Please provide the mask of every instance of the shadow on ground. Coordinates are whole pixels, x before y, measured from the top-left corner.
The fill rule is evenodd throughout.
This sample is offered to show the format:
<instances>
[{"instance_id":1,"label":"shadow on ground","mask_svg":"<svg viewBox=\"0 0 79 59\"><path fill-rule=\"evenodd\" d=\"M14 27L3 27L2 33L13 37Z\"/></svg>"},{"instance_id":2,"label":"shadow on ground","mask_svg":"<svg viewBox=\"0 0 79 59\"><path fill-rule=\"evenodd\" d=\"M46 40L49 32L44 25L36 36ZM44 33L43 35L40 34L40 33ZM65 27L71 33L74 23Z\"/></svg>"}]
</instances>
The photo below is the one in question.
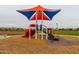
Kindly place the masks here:
<instances>
[{"instance_id":1,"label":"shadow on ground","mask_svg":"<svg viewBox=\"0 0 79 59\"><path fill-rule=\"evenodd\" d=\"M47 39L47 43L50 44L55 45L66 46L75 45L79 45L79 41L74 41L68 40L63 37L59 36L56 36L57 39L58 37L58 41L56 41L52 40L54 41L48 40Z\"/></svg>"}]
</instances>

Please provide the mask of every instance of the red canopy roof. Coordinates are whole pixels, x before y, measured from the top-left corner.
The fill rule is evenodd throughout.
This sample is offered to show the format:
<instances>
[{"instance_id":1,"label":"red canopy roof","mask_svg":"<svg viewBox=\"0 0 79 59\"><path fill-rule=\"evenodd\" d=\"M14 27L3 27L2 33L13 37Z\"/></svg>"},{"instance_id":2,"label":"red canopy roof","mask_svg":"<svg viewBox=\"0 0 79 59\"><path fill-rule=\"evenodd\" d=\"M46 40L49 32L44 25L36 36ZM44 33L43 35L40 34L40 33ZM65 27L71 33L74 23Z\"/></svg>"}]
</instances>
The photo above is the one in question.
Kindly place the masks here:
<instances>
[{"instance_id":1,"label":"red canopy roof","mask_svg":"<svg viewBox=\"0 0 79 59\"><path fill-rule=\"evenodd\" d=\"M55 10L57 9L51 9L45 8L39 5L33 8L26 9L20 10L16 10L28 18L28 20L52 20L52 19L60 10L61 9Z\"/></svg>"},{"instance_id":2,"label":"red canopy roof","mask_svg":"<svg viewBox=\"0 0 79 59\"><path fill-rule=\"evenodd\" d=\"M35 11L41 11L48 10L48 9L43 7L39 5L33 8L28 9L24 9L24 10Z\"/></svg>"}]
</instances>

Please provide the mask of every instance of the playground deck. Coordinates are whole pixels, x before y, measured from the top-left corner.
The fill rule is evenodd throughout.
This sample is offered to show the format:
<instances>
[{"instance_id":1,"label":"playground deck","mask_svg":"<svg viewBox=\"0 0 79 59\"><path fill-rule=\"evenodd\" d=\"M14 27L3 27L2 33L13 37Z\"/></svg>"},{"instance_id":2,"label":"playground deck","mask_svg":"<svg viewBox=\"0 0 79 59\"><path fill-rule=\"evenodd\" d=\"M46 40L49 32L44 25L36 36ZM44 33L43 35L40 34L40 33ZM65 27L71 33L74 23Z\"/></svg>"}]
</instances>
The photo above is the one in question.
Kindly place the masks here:
<instances>
[{"instance_id":1,"label":"playground deck","mask_svg":"<svg viewBox=\"0 0 79 59\"><path fill-rule=\"evenodd\" d=\"M53 42L49 43L51 42L44 40L39 40L41 39L35 40L33 37L30 41L29 39L24 37L21 35L17 35L17 36L4 39L0 40L0 53L2 54L9 53L10 54L15 53L13 54L20 53L18 54L24 53L24 54L28 53L32 54L32 53L36 54L37 53L43 53L48 54L46 53L58 54L67 53L65 54L72 53L79 53L79 36L70 36L66 35L68 36L64 35L57 35L57 38L58 36L60 40L58 41Z\"/></svg>"}]
</instances>

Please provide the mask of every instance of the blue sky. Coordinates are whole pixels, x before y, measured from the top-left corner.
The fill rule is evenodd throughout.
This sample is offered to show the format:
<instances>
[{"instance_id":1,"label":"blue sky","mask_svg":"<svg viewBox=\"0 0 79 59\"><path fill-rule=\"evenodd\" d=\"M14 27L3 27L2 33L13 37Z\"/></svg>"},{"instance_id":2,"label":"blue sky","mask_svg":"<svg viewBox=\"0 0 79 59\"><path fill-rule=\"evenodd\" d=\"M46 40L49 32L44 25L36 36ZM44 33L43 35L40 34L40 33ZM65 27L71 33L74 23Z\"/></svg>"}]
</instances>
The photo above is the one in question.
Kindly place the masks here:
<instances>
[{"instance_id":1,"label":"blue sky","mask_svg":"<svg viewBox=\"0 0 79 59\"><path fill-rule=\"evenodd\" d=\"M44 7L54 9L61 9L61 11L56 15L55 16L52 20L53 21L49 21L43 22L43 24L49 27L51 27L56 28L56 26L57 28L56 23L58 23L58 27L61 28L75 28L79 27L79 5L43 5ZM21 10L22 9L34 7L36 5L0 5L0 27L16 27L27 28L28 27L30 23L36 23L34 21L30 22L32 21L28 21L28 19L24 16L17 12L15 11L17 10Z\"/></svg>"}]
</instances>

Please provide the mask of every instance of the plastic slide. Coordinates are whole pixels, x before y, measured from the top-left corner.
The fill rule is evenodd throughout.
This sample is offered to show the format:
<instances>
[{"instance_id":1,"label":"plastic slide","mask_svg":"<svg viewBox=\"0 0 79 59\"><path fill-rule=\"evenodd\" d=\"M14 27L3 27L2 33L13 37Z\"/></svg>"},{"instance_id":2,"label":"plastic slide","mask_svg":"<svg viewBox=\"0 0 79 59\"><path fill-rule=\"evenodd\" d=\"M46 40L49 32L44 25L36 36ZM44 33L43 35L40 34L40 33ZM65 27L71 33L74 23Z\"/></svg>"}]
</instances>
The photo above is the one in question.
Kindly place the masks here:
<instances>
[{"instance_id":1,"label":"plastic slide","mask_svg":"<svg viewBox=\"0 0 79 59\"><path fill-rule=\"evenodd\" d=\"M35 30L30 30L30 34L29 31L29 29L26 29L25 36L28 37L29 37L29 33L31 37L32 36L35 34Z\"/></svg>"}]
</instances>

